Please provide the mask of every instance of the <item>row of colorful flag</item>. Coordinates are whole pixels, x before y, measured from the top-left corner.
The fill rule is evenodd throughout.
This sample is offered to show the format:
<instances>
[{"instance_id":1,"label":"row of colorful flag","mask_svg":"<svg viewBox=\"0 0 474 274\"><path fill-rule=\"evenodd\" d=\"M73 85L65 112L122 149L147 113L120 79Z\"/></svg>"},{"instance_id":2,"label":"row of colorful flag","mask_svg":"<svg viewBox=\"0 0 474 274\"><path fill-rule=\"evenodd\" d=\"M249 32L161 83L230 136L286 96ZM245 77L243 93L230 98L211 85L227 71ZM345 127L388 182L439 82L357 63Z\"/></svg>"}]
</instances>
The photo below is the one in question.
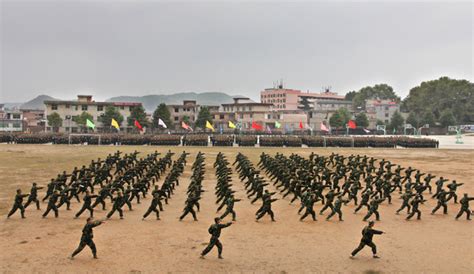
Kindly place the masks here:
<instances>
[{"instance_id":1,"label":"row of colorful flag","mask_svg":"<svg viewBox=\"0 0 474 274\"><path fill-rule=\"evenodd\" d=\"M264 130L263 126L253 121L250 128L260 131ZM349 120L347 124L346 123L346 128L351 129L355 129L357 126L354 120ZM112 118L111 122L111 126L120 131L120 126L116 120ZM308 129L313 130L308 124L304 124L301 120L298 127L301 129ZM241 124L237 122L237 127L232 121L228 121L228 127L234 129L238 127L241 128ZM181 123L181 127L187 130L193 131L192 127L187 124L183 121ZM95 124L87 118L86 123L87 127L95 129ZM323 131L329 132L329 128L321 121L320 130ZM163 120L159 118L158 125L166 129L168 127ZM215 129L212 124L208 121L206 121L206 128L215 131ZM135 127L142 131L143 129L142 125L136 120L134 122ZM280 129L282 124L275 120L275 128ZM267 125L266 130L271 132L271 128ZM369 132L371 131L364 128L364 131Z\"/></svg>"}]
</instances>

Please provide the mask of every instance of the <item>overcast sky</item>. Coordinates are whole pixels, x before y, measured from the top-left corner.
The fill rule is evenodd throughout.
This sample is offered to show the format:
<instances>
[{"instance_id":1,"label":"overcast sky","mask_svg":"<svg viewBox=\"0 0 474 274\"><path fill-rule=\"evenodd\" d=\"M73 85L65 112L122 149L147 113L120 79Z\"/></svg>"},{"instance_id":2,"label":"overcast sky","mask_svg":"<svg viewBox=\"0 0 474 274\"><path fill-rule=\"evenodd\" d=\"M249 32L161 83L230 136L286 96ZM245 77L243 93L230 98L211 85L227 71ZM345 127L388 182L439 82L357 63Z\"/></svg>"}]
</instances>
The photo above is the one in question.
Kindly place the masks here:
<instances>
[{"instance_id":1,"label":"overcast sky","mask_svg":"<svg viewBox=\"0 0 474 274\"><path fill-rule=\"evenodd\" d=\"M388 83L403 97L420 82L446 76L473 81L473 3L469 1L456 3L430 2L411 3L403 2L316 2L280 3L274 2L190 3L169 3L145 1L1 1L1 79L0 102L19 102L28 100L42 93L63 99L73 98L78 93L94 94L98 100L121 95L168 94L190 91L200 92L219 91L259 98L259 91L272 86L273 81L283 79L286 87L320 92L325 85L340 94L378 83Z\"/></svg>"}]
</instances>

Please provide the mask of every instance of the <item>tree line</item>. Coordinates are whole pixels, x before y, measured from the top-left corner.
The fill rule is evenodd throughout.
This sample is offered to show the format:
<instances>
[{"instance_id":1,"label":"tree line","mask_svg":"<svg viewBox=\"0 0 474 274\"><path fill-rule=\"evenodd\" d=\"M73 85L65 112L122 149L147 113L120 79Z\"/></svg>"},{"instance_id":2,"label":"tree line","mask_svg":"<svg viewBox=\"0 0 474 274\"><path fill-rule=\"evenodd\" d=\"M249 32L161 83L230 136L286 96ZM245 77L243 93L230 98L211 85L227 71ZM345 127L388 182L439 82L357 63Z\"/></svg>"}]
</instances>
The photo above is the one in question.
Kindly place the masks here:
<instances>
[{"instance_id":1,"label":"tree line","mask_svg":"<svg viewBox=\"0 0 474 274\"><path fill-rule=\"evenodd\" d=\"M474 84L466 80L462 80L452 79L448 77L442 77L438 79L424 82L419 85L410 89L408 96L402 100L397 96L392 87L386 84L380 84L373 86L364 87L357 91L351 91L346 94L345 99L353 102L354 110L361 112L355 116L356 124L364 127L369 124L364 113L366 100L371 99L388 99L400 103L400 109L402 113L409 113L405 120L400 112L396 111L387 125L388 130L399 129L406 123L410 124L414 127L420 127L428 123L432 127L446 127L451 125L468 124L474 123ZM351 116L348 110L340 109L333 116L337 116L329 121L331 125L337 127L345 125ZM377 121L377 124L384 125L384 121Z\"/></svg>"}]
</instances>

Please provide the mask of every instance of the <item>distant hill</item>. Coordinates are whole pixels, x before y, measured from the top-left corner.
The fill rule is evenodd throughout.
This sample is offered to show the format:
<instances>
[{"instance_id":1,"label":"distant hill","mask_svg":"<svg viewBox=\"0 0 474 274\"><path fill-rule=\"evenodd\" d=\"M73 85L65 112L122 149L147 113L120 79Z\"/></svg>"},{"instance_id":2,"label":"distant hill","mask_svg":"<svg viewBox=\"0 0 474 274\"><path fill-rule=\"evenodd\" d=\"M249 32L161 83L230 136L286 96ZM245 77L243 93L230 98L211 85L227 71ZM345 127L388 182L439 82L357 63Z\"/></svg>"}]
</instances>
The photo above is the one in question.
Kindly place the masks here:
<instances>
[{"instance_id":1,"label":"distant hill","mask_svg":"<svg viewBox=\"0 0 474 274\"><path fill-rule=\"evenodd\" d=\"M44 102L44 101L49 100L57 100L57 99L47 95L40 95L35 98L27 102L20 105L19 108L22 109L36 109L43 110L45 109Z\"/></svg>"},{"instance_id":2,"label":"distant hill","mask_svg":"<svg viewBox=\"0 0 474 274\"><path fill-rule=\"evenodd\" d=\"M9 102L11 103L0 103L1 104L3 104L5 109L12 109L19 108L22 103L13 103Z\"/></svg>"},{"instance_id":3,"label":"distant hill","mask_svg":"<svg viewBox=\"0 0 474 274\"><path fill-rule=\"evenodd\" d=\"M182 104L183 100L196 100L198 104L205 105L220 105L224 103L233 103L233 96L220 92L206 92L202 93L188 92L183 93L179 93L168 95L157 95L135 96L124 96L112 97L106 101L119 102L138 102L142 103L145 109L149 112L154 111L158 105L162 103L169 104Z\"/></svg>"}]
</instances>

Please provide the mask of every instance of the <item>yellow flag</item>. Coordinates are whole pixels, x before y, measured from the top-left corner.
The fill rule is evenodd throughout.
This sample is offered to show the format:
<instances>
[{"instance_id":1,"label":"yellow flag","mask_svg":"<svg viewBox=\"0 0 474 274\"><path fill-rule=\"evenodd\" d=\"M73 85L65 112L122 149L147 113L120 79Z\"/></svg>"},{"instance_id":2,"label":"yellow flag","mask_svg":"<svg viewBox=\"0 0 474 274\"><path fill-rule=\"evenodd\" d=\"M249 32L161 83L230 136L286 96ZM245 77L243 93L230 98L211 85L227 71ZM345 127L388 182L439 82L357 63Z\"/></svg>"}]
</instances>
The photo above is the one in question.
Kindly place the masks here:
<instances>
[{"instance_id":1,"label":"yellow flag","mask_svg":"<svg viewBox=\"0 0 474 274\"><path fill-rule=\"evenodd\" d=\"M215 131L214 127L213 127L209 121L206 121L206 128L211 129L213 131Z\"/></svg>"},{"instance_id":2,"label":"yellow flag","mask_svg":"<svg viewBox=\"0 0 474 274\"><path fill-rule=\"evenodd\" d=\"M118 123L115 119L112 118L111 122L111 126L112 126L118 130L120 130L120 127Z\"/></svg>"},{"instance_id":3,"label":"yellow flag","mask_svg":"<svg viewBox=\"0 0 474 274\"><path fill-rule=\"evenodd\" d=\"M232 123L234 122L229 121L228 124L229 128L235 129L236 128L235 124Z\"/></svg>"}]
</instances>

